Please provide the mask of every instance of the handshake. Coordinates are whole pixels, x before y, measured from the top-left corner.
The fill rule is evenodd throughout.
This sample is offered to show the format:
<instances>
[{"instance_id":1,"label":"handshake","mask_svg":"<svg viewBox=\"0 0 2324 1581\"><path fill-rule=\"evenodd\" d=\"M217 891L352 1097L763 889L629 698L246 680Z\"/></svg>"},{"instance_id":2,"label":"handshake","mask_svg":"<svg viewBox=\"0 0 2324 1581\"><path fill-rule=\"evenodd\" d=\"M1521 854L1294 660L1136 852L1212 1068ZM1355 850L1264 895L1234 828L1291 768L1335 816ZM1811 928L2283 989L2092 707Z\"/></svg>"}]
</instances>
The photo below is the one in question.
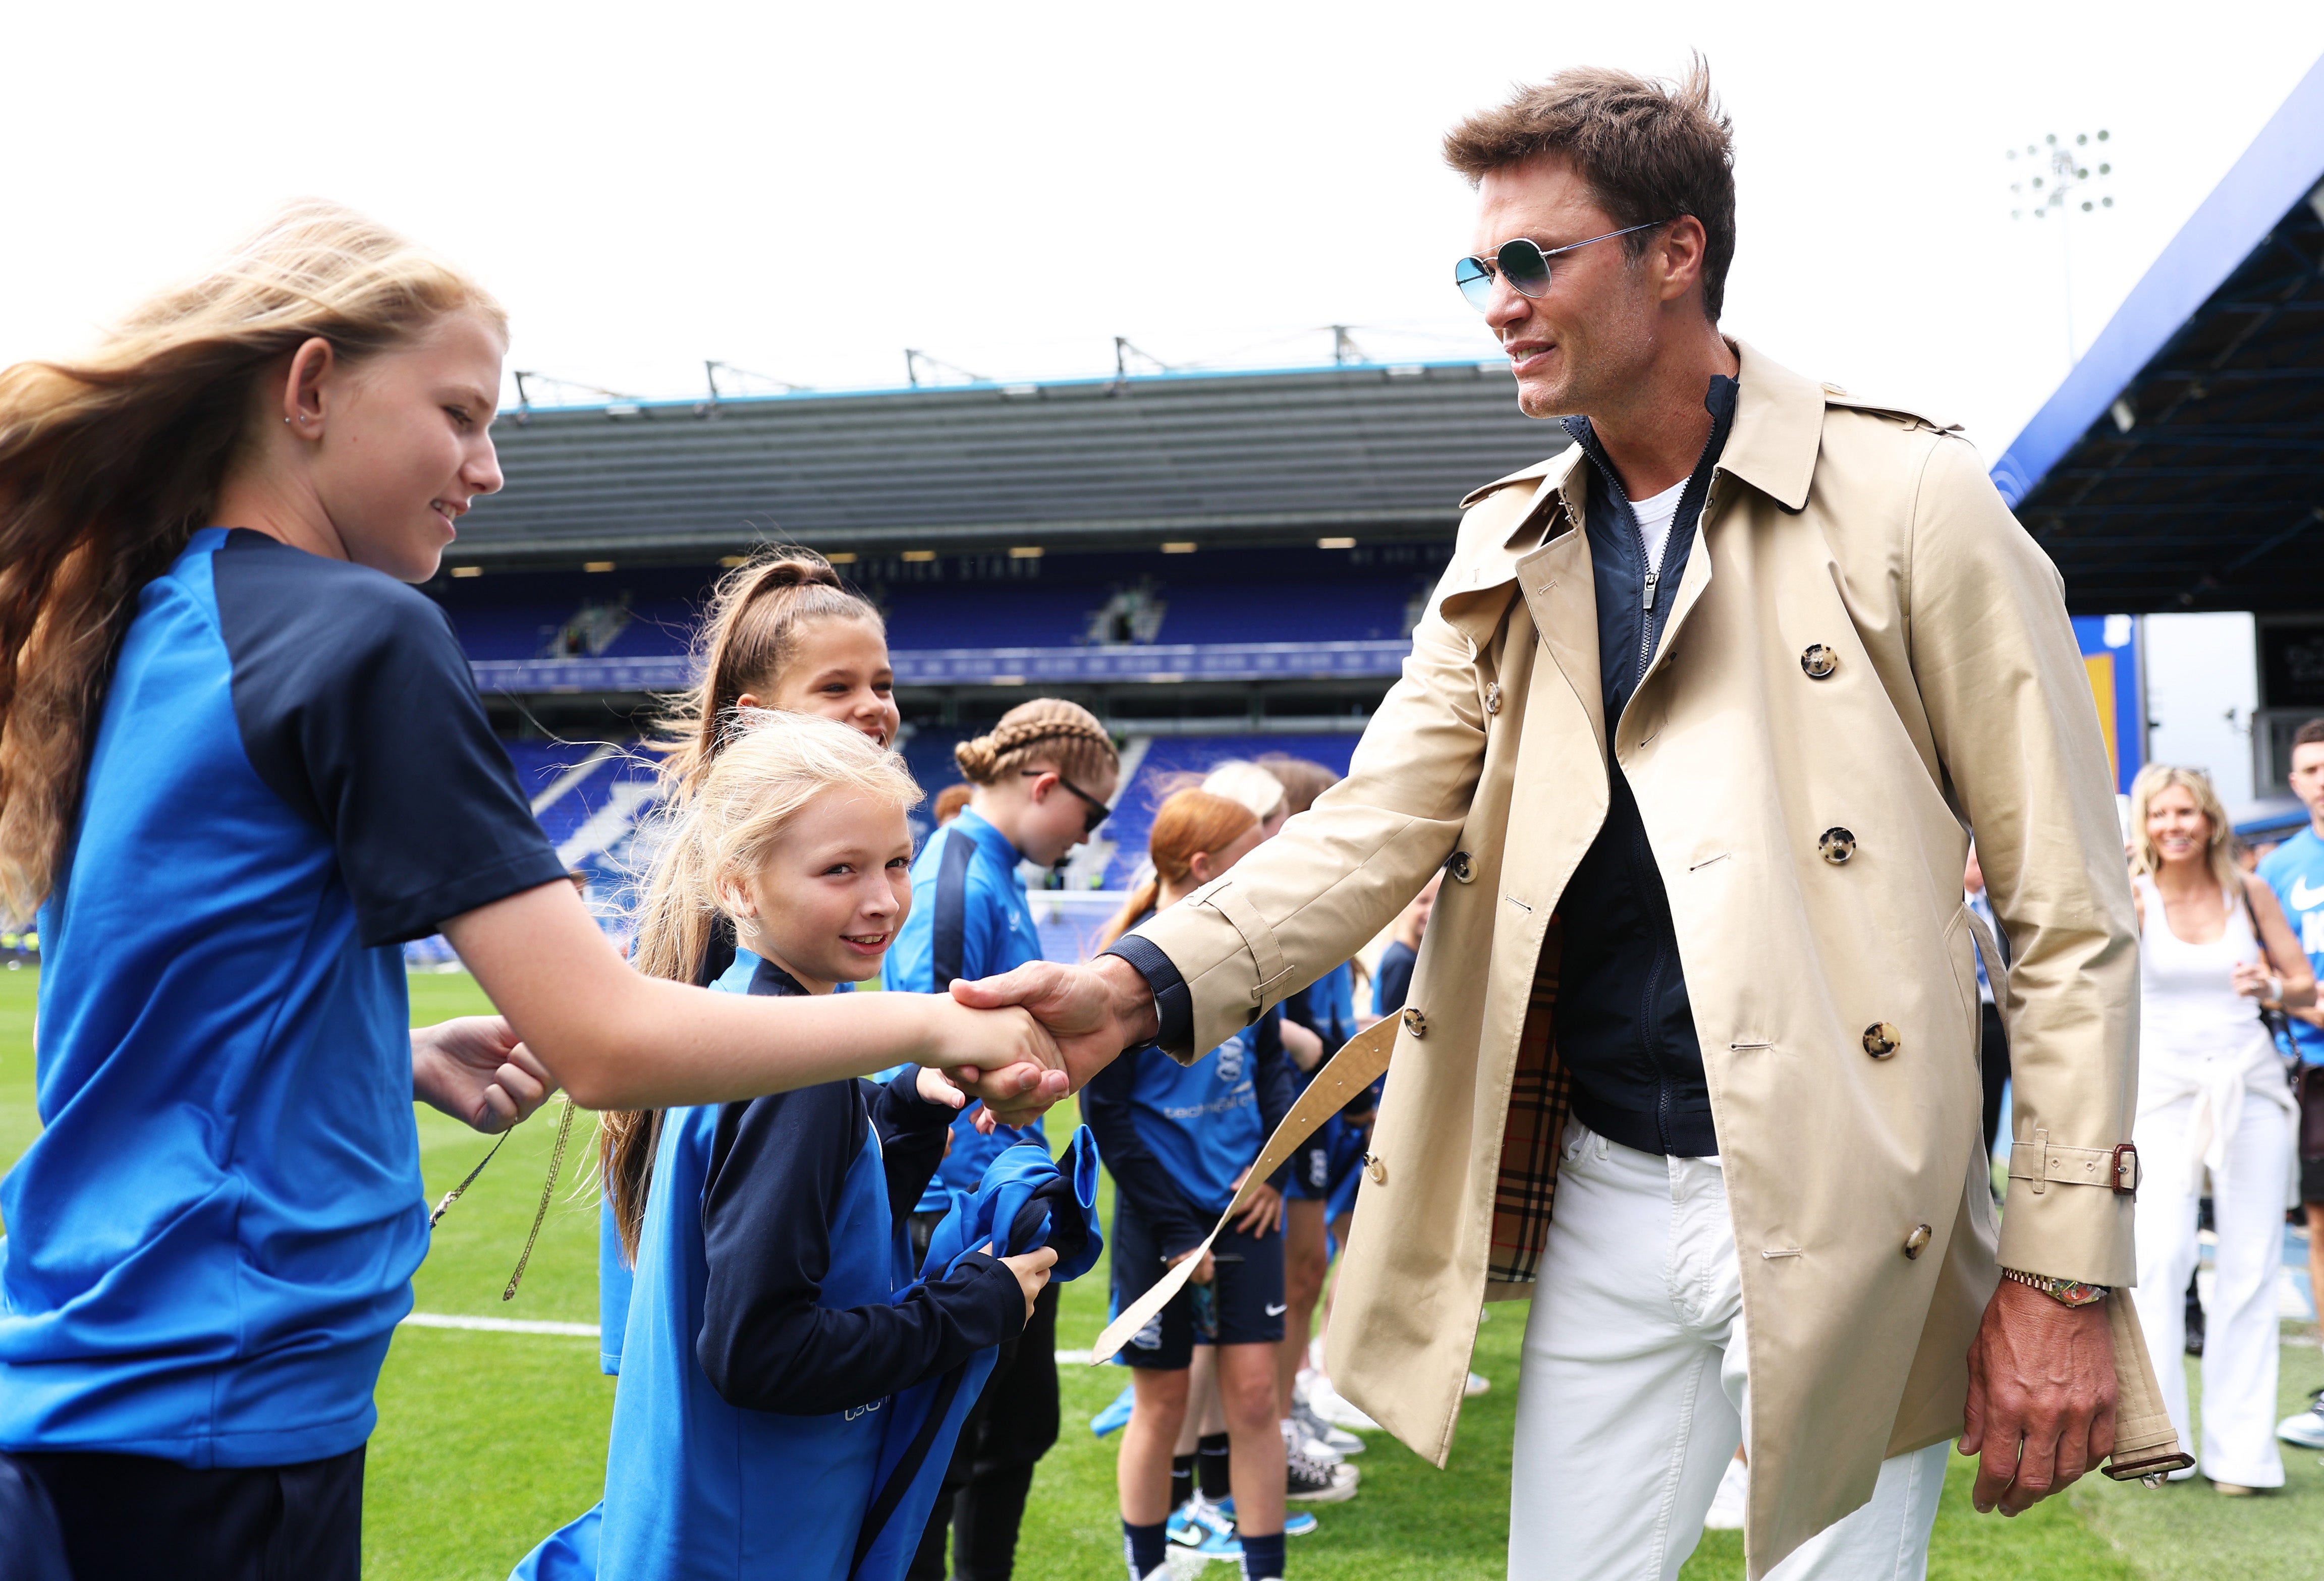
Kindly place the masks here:
<instances>
[{"instance_id":1,"label":"handshake","mask_svg":"<svg viewBox=\"0 0 2324 1581\"><path fill-rule=\"evenodd\" d=\"M943 1068L963 1092L984 1100L991 1123L1015 1126L1028 1123L1084 1084L1120 1053L1152 1042L1159 1026L1152 993L1140 975L1120 957L1107 955L1084 967L1034 961L992 978L954 980L949 991L956 1010L939 1015L936 1045L919 1062Z\"/></svg>"}]
</instances>

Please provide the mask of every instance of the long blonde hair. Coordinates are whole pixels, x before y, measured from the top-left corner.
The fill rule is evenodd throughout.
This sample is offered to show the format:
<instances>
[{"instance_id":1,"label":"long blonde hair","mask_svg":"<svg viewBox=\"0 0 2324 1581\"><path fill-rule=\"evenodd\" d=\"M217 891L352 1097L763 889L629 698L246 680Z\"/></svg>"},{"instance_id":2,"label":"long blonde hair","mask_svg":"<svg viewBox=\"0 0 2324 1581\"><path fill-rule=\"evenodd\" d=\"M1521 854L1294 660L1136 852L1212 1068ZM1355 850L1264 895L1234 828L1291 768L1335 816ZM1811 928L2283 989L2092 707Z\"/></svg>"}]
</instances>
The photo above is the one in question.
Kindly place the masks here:
<instances>
[{"instance_id":1,"label":"long blonde hair","mask_svg":"<svg viewBox=\"0 0 2324 1581\"><path fill-rule=\"evenodd\" d=\"M1008 711L991 731L956 745L954 758L964 778L975 786L991 786L1036 763L1050 765L1065 777L1084 786L1100 773L1118 774L1120 754L1107 731L1095 716L1076 703L1063 699L1036 698Z\"/></svg>"},{"instance_id":2,"label":"long blonde hair","mask_svg":"<svg viewBox=\"0 0 2324 1581\"><path fill-rule=\"evenodd\" d=\"M693 795L665 804L651 832L660 838L659 850L640 912L631 963L644 975L690 983L718 918L733 921L734 884L761 865L772 845L808 804L828 791L844 791L902 812L918 804L922 795L898 753L878 747L855 729L819 716L752 710L707 765ZM633 1259L646 1200L653 1119L651 1111L614 1111L600 1117L598 1160L625 1253Z\"/></svg>"},{"instance_id":3,"label":"long blonde hair","mask_svg":"<svg viewBox=\"0 0 2324 1581\"><path fill-rule=\"evenodd\" d=\"M1120 911L1099 932L1094 950L1107 949L1156 905L1161 881L1183 885L1191 876L1191 860L1196 853L1216 853L1260 825L1262 818L1243 803L1200 788L1186 788L1168 795L1157 809L1149 837L1149 855L1154 870L1130 895Z\"/></svg>"},{"instance_id":4,"label":"long blonde hair","mask_svg":"<svg viewBox=\"0 0 2324 1581\"><path fill-rule=\"evenodd\" d=\"M311 338L326 339L342 361L355 361L415 337L450 312L473 311L504 331L504 311L467 273L352 210L311 198L286 207L206 274L152 297L108 331L88 355L73 363L24 362L0 372L0 911L28 915L51 891L74 821L110 671L144 584L164 571L210 514L230 464L244 441L252 389L265 365Z\"/></svg>"},{"instance_id":5,"label":"long blonde hair","mask_svg":"<svg viewBox=\"0 0 2324 1581\"><path fill-rule=\"evenodd\" d=\"M670 703L659 722L653 748L664 754L662 775L680 796L696 792L726 735L738 729L738 700L745 692L771 693L798 653L802 629L810 622L832 618L862 620L884 636L885 623L874 604L845 585L828 560L810 548L779 545L763 549L718 582L694 644L698 680Z\"/></svg>"},{"instance_id":6,"label":"long blonde hair","mask_svg":"<svg viewBox=\"0 0 2324 1581\"><path fill-rule=\"evenodd\" d=\"M2243 874L2234 860L2232 827L2208 775L2197 769L2150 763L2138 772L2131 787L2129 813L2132 872L2150 877L2160 873L2163 864L2147 828L2150 803L2155 795L2173 786L2187 790L2208 823L2207 861L2214 877L2234 903L2245 895Z\"/></svg>"}]
</instances>

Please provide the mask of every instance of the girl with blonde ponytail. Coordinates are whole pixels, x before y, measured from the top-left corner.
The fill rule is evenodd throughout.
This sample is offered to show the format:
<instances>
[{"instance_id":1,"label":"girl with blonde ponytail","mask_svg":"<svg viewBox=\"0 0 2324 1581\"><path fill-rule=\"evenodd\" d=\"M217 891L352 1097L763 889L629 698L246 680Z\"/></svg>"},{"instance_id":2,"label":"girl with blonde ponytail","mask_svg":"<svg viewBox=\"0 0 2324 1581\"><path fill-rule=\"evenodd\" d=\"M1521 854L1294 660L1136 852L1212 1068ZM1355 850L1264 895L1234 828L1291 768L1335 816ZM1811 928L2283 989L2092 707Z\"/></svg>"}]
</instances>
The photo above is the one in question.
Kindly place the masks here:
<instances>
[{"instance_id":1,"label":"girl with blonde ponytail","mask_svg":"<svg viewBox=\"0 0 2324 1581\"><path fill-rule=\"evenodd\" d=\"M979 1254L907 1291L910 1266L897 1255L904 1218L944 1154L947 1126L964 1097L933 1071L908 1064L880 1086L843 1079L745 1102L669 1108L613 1142L606 1174L635 1276L603 1503L546 1540L515 1572L527 1581L634 1576L846 1576L877 1484L886 1401L1020 1331L1057 1255L1047 1248L1004 1259ZM822 997L875 970L910 905L908 810L920 795L899 759L836 721L782 712L749 717L708 764L692 795L671 809L638 933L639 969L671 979L691 975L714 916L733 928L736 955L715 990L768 998ZM850 997L855 1009L904 996Z\"/></svg>"},{"instance_id":2,"label":"girl with blonde ponytail","mask_svg":"<svg viewBox=\"0 0 2324 1581\"><path fill-rule=\"evenodd\" d=\"M485 1131L505 1130L561 1084L584 1106L635 1108L748 1098L908 1060L976 1069L991 1095L1064 1088L1028 1066L1054 1056L1028 1017L986 1018L948 1002L905 1002L836 1015L825 1003L715 996L630 972L584 911L491 733L466 660L439 610L419 593L475 498L502 486L491 437L507 336L500 306L461 270L346 208L306 201L277 216L206 274L138 308L82 359L0 371L0 910L41 913L40 1135L0 1187L0 1447L45 1485L77 1576L243 1576L260 1557L324 1581L357 1576L363 1448L375 1418L371 1391L428 1237L410 1102L417 1097ZM442 930L505 1015L410 1031L400 942Z\"/></svg>"}]
</instances>

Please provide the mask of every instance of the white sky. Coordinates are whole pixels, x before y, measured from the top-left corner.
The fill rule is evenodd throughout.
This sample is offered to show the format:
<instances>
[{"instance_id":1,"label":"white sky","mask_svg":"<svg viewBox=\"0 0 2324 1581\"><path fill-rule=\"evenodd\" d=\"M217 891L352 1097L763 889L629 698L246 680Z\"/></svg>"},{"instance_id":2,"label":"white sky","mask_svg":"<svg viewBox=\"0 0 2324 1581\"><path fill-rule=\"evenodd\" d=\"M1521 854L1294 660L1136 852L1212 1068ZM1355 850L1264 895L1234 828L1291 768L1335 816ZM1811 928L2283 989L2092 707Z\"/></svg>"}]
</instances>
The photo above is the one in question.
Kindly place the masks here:
<instances>
[{"instance_id":1,"label":"white sky","mask_svg":"<svg viewBox=\"0 0 2324 1581\"><path fill-rule=\"evenodd\" d=\"M11 130L9 244L0 251L0 360L68 352L148 288L193 267L288 195L319 193L364 207L467 263L507 299L515 319L512 364L653 396L698 394L705 357L831 388L900 383L907 345L994 377L1110 372L1114 334L1162 359L1290 365L1328 359L1333 321L1383 357L1493 355L1491 342L1449 282L1468 238L1470 193L1436 157L1442 129L1517 83L1580 62L1673 74L1701 47L1737 125L1741 219L1726 327L1798 371L1961 419L1993 458L2066 370L2065 289L2056 220L2011 222L2006 146L2107 126L2116 209L2075 230L2072 307L2082 346L2324 48L2324 7L2313 0L1914 5L1181 4L1167 7L763 5L258 5L216 0L202 5L14 8L0 26L0 82Z\"/></svg>"}]
</instances>

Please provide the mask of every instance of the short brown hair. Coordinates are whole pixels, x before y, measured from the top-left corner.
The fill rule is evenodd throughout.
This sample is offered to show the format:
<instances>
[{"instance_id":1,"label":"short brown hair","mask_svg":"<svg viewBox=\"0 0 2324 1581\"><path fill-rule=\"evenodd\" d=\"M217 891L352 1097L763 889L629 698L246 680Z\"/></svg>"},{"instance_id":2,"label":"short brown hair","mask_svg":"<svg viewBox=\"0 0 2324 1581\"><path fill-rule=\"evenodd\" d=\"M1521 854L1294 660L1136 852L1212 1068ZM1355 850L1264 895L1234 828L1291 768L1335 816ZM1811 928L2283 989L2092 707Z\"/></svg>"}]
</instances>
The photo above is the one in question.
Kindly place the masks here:
<instances>
[{"instance_id":1,"label":"short brown hair","mask_svg":"<svg viewBox=\"0 0 2324 1581\"><path fill-rule=\"evenodd\" d=\"M2291 743L2292 747L2312 744L2324 743L2324 718L2309 720L2298 729Z\"/></svg>"},{"instance_id":2,"label":"short brown hair","mask_svg":"<svg viewBox=\"0 0 2324 1581\"><path fill-rule=\"evenodd\" d=\"M1518 92L1505 104L1471 116L1445 134L1443 155L1474 186L1485 174L1553 154L1570 160L1618 228L1650 225L1684 215L1693 215L1707 234L1702 277L1705 315L1717 322L1736 240L1731 126L1712 96L1707 63L1698 55L1683 80L1669 84L1605 68L1574 68ZM1640 257L1652 236L1643 232L1623 239L1629 257Z\"/></svg>"}]
</instances>

